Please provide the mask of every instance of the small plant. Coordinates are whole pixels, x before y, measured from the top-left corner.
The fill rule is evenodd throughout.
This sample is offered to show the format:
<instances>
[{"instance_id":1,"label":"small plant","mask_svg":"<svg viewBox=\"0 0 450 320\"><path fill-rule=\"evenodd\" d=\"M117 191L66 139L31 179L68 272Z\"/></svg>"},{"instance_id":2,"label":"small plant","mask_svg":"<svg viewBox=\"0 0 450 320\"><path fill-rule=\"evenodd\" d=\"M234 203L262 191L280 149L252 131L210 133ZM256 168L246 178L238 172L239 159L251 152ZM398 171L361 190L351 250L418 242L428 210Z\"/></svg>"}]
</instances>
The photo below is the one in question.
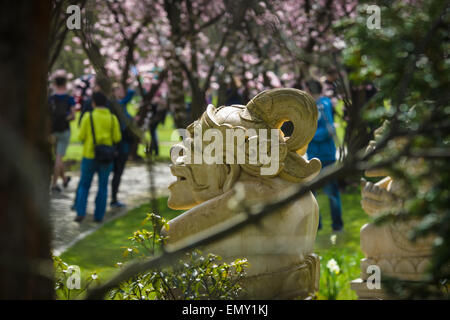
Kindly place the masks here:
<instances>
[{"instance_id":1,"label":"small plant","mask_svg":"<svg viewBox=\"0 0 450 320\"><path fill-rule=\"evenodd\" d=\"M325 280L326 290L321 290L324 299L331 300L336 300L340 291L340 281L339 276L341 275L340 260L336 251L337 234L333 234L330 238L332 248L330 250L329 254L327 254L327 258L321 256L322 266L321 270L324 270L325 276ZM325 266L323 265L324 261L327 261Z\"/></svg>"},{"instance_id":2,"label":"small plant","mask_svg":"<svg viewBox=\"0 0 450 320\"><path fill-rule=\"evenodd\" d=\"M213 254L203 255L198 249L187 254L175 264L169 267L151 270L145 273L136 276L123 283L117 288L110 291L107 298L122 300L171 300L232 299L237 298L242 290L241 283L245 273L248 263L246 259L237 259L230 263L221 262L222 258ZM159 232L163 226L169 228L167 220L155 214L148 214L142 225L152 224L151 231L144 229L135 231L129 239L132 245L124 249L123 257L127 259L136 258L141 259L154 255L165 239ZM56 285L55 289L59 299L76 299L86 291L93 282L100 282L96 273L91 274L82 282L80 269L76 266L70 266L58 257L53 257L54 263ZM124 265L121 261L116 264L119 269Z\"/></svg>"},{"instance_id":3,"label":"small plant","mask_svg":"<svg viewBox=\"0 0 450 320\"><path fill-rule=\"evenodd\" d=\"M159 231L162 227L169 228L168 221L164 218L160 216L153 213L149 213L142 223L143 226L151 222L152 228L151 232L145 229L135 231L133 235L129 239L133 245L124 251L124 258L126 258L131 254L141 254L141 258L150 255L154 255L158 247L167 239L160 235Z\"/></svg>"},{"instance_id":4,"label":"small plant","mask_svg":"<svg viewBox=\"0 0 450 320\"><path fill-rule=\"evenodd\" d=\"M119 288L110 291L109 298L124 300L146 300L150 299L169 300L231 299L236 298L242 290L241 282L245 274L245 269L248 265L247 259L238 259L229 264L222 262L220 256L209 254L205 257L198 249L187 254L174 265L169 267L150 271L139 275L121 284ZM168 221L157 214L150 213L143 222L143 225L152 223L152 232L146 229L138 230L129 238L132 244L123 253L124 258L138 257L143 258L154 255L160 245L164 242L165 238L160 235L159 231L162 227L169 228ZM124 265L119 262L118 267Z\"/></svg>"},{"instance_id":5,"label":"small plant","mask_svg":"<svg viewBox=\"0 0 450 320\"><path fill-rule=\"evenodd\" d=\"M338 276L340 272L340 268L338 264L334 258L333 258L329 260L328 260L325 271L326 275L327 291L327 299L330 300L336 300L337 297L339 292L337 288L338 288L337 283L337 276Z\"/></svg>"},{"instance_id":6,"label":"small plant","mask_svg":"<svg viewBox=\"0 0 450 320\"><path fill-rule=\"evenodd\" d=\"M55 291L58 298L68 300L75 299L79 297L86 291L92 283L99 283L99 279L97 274L93 273L83 280L82 281L80 269L76 266L70 266L57 256L53 256L55 283Z\"/></svg>"},{"instance_id":7,"label":"small plant","mask_svg":"<svg viewBox=\"0 0 450 320\"><path fill-rule=\"evenodd\" d=\"M245 269L248 265L247 259L238 259L229 264L225 263L219 263L221 257L211 254L205 257L197 250L190 253L186 254L185 259L180 259L176 265L166 268L151 271L135 277L127 282L121 284L120 287L111 291L109 298L113 299L128 300L147 300L151 299L166 300L207 300L232 299L237 298L242 289L240 283L245 274Z\"/></svg>"}]
</instances>

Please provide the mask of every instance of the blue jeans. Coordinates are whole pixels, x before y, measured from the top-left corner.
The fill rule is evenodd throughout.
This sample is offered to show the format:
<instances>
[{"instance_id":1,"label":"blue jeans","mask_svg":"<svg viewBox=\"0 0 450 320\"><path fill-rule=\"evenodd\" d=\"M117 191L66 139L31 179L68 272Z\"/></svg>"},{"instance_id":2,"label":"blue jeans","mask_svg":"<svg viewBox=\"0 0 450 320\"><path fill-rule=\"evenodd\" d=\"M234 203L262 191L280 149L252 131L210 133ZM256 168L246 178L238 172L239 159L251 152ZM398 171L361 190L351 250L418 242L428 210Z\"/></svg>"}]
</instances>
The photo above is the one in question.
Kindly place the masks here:
<instances>
[{"instance_id":1,"label":"blue jeans","mask_svg":"<svg viewBox=\"0 0 450 320\"><path fill-rule=\"evenodd\" d=\"M85 216L89 192L94 174L98 172L98 181L99 185L97 195L95 202L95 206L94 219L98 221L103 220L106 208L108 191L108 179L113 167L113 163L105 164L100 163L93 159L83 158L81 164L81 176L77 192L76 205L77 216Z\"/></svg>"},{"instance_id":2,"label":"blue jeans","mask_svg":"<svg viewBox=\"0 0 450 320\"><path fill-rule=\"evenodd\" d=\"M330 207L332 222L332 229L337 232L343 228L342 211L341 203L340 194L337 181L333 180L327 184L323 188L323 192L327 195L329 199ZM324 168L335 163L335 161L322 161L322 167ZM321 218L321 214L319 217L319 229L323 228L322 227Z\"/></svg>"}]
</instances>

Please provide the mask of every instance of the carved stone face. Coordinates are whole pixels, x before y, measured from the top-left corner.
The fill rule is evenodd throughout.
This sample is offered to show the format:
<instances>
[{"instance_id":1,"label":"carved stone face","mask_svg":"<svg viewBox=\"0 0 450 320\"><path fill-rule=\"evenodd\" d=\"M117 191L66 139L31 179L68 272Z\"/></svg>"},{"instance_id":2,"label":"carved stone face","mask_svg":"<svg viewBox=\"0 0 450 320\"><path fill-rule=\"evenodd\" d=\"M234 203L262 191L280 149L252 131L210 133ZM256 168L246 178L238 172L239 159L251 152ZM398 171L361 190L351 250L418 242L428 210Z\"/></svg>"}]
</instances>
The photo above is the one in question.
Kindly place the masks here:
<instances>
[{"instance_id":1,"label":"carved stone face","mask_svg":"<svg viewBox=\"0 0 450 320\"><path fill-rule=\"evenodd\" d=\"M223 174L224 165L210 164L186 164L183 156L179 156L174 162L170 169L173 176L177 177L177 180L169 186L170 195L168 201L168 206L173 209L178 210L187 210L199 204L215 197L223 193L223 189L222 187L224 179ZM181 145L179 144L174 147L181 147Z\"/></svg>"},{"instance_id":2,"label":"carved stone face","mask_svg":"<svg viewBox=\"0 0 450 320\"><path fill-rule=\"evenodd\" d=\"M253 151L257 153L262 150L252 145L250 141L264 141L266 137L265 133L260 135L256 130L272 130L277 131L285 121L291 121L294 126L293 134L287 139L281 136L277 136L275 143L270 138L270 155L276 155L269 165L276 164L274 171L270 173L270 178L279 177L288 181L297 183L309 179L318 174L321 166L319 161L315 159L307 161L296 152L306 146L313 137L317 127L317 110L314 99L304 92L294 89L274 89L263 92L255 97L245 106L241 105L225 106L216 108L210 104L199 119L190 125L184 135L183 141L174 146L171 151L172 166L170 171L178 179L169 186L170 196L168 200L168 207L178 210L188 210L204 202L220 195L231 189L240 178L241 170L255 179L261 179L264 173L262 167L268 165L261 160L253 162L249 161L249 154ZM209 129L213 129L221 133L221 137L226 139L231 130L244 132L243 139L237 142L238 139L224 142L219 149L214 149L214 155L218 155L220 161L196 161L196 155L210 149L202 135ZM246 153L242 157L244 161L237 161L237 153L228 151L238 145L242 146Z\"/></svg>"}]
</instances>

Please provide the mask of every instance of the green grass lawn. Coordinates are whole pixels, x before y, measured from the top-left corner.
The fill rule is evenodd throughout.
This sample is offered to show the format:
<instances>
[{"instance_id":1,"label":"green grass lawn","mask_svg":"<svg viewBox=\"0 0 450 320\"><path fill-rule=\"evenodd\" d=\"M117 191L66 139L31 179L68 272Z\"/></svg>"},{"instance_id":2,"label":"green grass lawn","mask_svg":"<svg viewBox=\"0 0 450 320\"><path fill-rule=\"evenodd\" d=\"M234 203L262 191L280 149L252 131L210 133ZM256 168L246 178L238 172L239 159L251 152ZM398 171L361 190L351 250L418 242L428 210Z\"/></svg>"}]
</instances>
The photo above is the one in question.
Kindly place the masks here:
<instances>
[{"instance_id":1,"label":"green grass lawn","mask_svg":"<svg viewBox=\"0 0 450 320\"><path fill-rule=\"evenodd\" d=\"M318 193L318 200L323 216L323 229L318 233L315 251L321 258L321 275L325 270L327 261L333 257L338 263L342 271L336 276L339 290L338 299L356 299L355 293L350 290L350 281L359 277L359 260L363 257L359 245L359 231L362 225L367 222L368 218L361 209L359 191L355 188L354 192L342 194L343 215L345 226L345 232L338 235L336 245L332 245L330 241L331 231L331 223L328 200L324 194ZM128 238L137 230L143 228L142 223L150 209L148 205L144 205L130 211L127 215L107 223L101 228L76 244L60 256L69 265L78 265L81 269L83 279L95 271L101 280L105 280L118 270L114 267L116 263L126 261L123 255L124 251L132 244ZM167 198L160 198L158 202L162 217L170 219L181 213L169 209L166 204ZM319 299L326 299L327 287L325 277L321 276ZM144 226L148 231L151 226Z\"/></svg>"},{"instance_id":2,"label":"green grass lawn","mask_svg":"<svg viewBox=\"0 0 450 320\"><path fill-rule=\"evenodd\" d=\"M317 197L322 217L322 222L323 228L318 233L316 240L315 252L321 257L321 275L320 282L319 299L326 299L327 295L327 287L326 278L324 274L327 262L334 257L340 268L340 273L336 275L337 281L337 286L339 291L337 299L357 299L356 295L350 288L350 281L359 278L360 272L360 261L363 257L360 247L360 229L364 224L369 222L369 218L363 211L360 204L361 197L359 190L355 188L354 192L341 194L342 207L343 209L344 232L337 234L336 244L333 246L330 239L332 234L331 225L331 218L328 199L325 195L319 192Z\"/></svg>"},{"instance_id":3,"label":"green grass lawn","mask_svg":"<svg viewBox=\"0 0 450 320\"><path fill-rule=\"evenodd\" d=\"M123 255L127 248L132 244L128 238L132 236L134 232L143 228L150 230L151 226L147 225L143 226L142 223L150 211L150 205L146 204L131 210L124 216L104 224L101 228L80 241L60 256L63 260L70 265L78 265L81 269L82 275L82 279L95 272L98 274L100 279L106 279L118 270L115 266L117 262L126 262L127 260ZM161 198L157 200L160 211L160 215L167 219L171 219L181 213L167 208L167 198Z\"/></svg>"}]
</instances>

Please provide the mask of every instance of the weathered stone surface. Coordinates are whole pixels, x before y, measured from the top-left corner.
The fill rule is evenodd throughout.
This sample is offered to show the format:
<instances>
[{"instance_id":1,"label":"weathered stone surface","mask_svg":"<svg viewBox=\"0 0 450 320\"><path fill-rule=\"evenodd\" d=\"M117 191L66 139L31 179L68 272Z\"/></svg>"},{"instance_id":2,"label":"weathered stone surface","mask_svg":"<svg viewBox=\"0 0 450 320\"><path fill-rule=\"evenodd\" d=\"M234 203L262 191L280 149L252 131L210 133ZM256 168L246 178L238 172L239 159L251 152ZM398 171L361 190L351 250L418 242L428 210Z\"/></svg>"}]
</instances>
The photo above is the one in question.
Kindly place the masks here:
<instances>
[{"instance_id":1,"label":"weathered stone surface","mask_svg":"<svg viewBox=\"0 0 450 320\"><path fill-rule=\"evenodd\" d=\"M167 246L176 246L204 233L247 217L243 212L244 206L262 205L277 199L293 187L316 176L322 168L318 159L307 161L303 156L307 145L314 135L317 125L318 112L312 97L302 91L294 89L274 89L259 94L245 106L238 105L216 108L210 105L200 119L188 127L189 137L175 147L179 150L189 149L189 139L193 139L194 133L200 127L202 133L211 127L225 133L226 129L240 128L246 131L246 150L251 139L261 139L261 136L250 133L250 129L279 129L284 122L290 120L294 125L294 131L291 137L286 138L281 134L279 139L279 170L274 174L269 176L261 174L262 163L251 164L247 161L241 164L192 164L185 154L173 158L172 173L178 180L169 186L170 194L168 204L172 209L188 210L170 222L168 230L163 229L163 233L169 237ZM247 258L250 264L244 284L247 293L242 298L259 299L286 299L298 297L305 298L318 290L319 272L319 261L313 250L318 224L318 205L312 192L282 208L277 208L272 214L267 216L257 225L250 225L227 237L202 249L206 253L216 253L229 262L237 258Z\"/></svg>"}]
</instances>

